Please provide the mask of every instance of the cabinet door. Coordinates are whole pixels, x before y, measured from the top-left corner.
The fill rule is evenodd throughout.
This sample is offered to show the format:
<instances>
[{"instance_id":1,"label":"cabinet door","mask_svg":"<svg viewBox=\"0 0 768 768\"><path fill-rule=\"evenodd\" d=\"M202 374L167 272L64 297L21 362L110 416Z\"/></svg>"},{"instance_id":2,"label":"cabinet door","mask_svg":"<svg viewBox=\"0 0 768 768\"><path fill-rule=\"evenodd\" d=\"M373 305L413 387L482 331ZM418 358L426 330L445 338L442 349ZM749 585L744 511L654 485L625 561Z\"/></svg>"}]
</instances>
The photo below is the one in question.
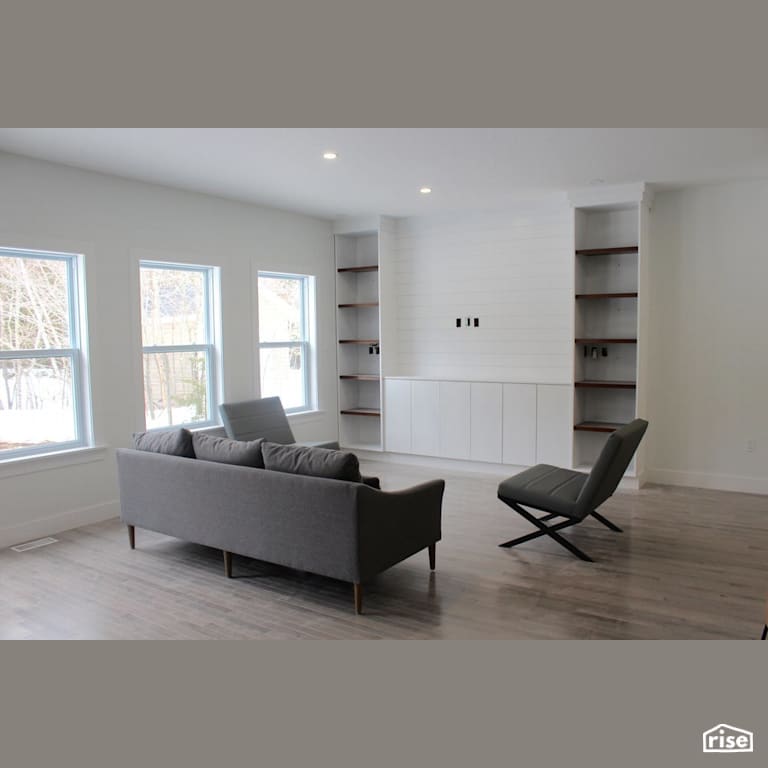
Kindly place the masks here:
<instances>
[{"instance_id":1,"label":"cabinet door","mask_svg":"<svg viewBox=\"0 0 768 768\"><path fill-rule=\"evenodd\" d=\"M572 388L567 385L537 385L537 450L536 455L537 463L544 463L567 468L572 466L573 427L571 413L572 399Z\"/></svg>"},{"instance_id":2,"label":"cabinet door","mask_svg":"<svg viewBox=\"0 0 768 768\"><path fill-rule=\"evenodd\" d=\"M521 466L531 466L537 463L536 455L537 407L537 388L535 384L504 384L503 394L503 463Z\"/></svg>"},{"instance_id":3,"label":"cabinet door","mask_svg":"<svg viewBox=\"0 0 768 768\"><path fill-rule=\"evenodd\" d=\"M385 450L392 452L409 453L411 449L411 382L407 380L386 379L385 384Z\"/></svg>"},{"instance_id":4,"label":"cabinet door","mask_svg":"<svg viewBox=\"0 0 768 768\"><path fill-rule=\"evenodd\" d=\"M459 382L439 382L439 455L447 458L468 459L470 454L470 384Z\"/></svg>"},{"instance_id":5,"label":"cabinet door","mask_svg":"<svg viewBox=\"0 0 768 768\"><path fill-rule=\"evenodd\" d=\"M500 463L502 459L502 385L498 383L471 383L470 427L470 456L471 460Z\"/></svg>"},{"instance_id":6,"label":"cabinet door","mask_svg":"<svg viewBox=\"0 0 768 768\"><path fill-rule=\"evenodd\" d=\"M439 382L427 381L412 381L412 443L411 448L413 453L430 456L439 456Z\"/></svg>"}]
</instances>

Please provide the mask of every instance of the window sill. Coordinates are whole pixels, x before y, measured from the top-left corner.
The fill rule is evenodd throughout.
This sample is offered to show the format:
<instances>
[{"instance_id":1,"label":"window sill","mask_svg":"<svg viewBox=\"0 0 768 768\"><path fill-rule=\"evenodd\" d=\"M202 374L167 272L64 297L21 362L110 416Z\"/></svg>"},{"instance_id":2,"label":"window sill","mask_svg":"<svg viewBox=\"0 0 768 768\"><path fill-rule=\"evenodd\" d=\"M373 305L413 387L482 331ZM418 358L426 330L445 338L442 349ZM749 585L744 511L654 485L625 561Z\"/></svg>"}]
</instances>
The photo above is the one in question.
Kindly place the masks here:
<instances>
[{"instance_id":1,"label":"window sill","mask_svg":"<svg viewBox=\"0 0 768 768\"><path fill-rule=\"evenodd\" d=\"M101 461L107 456L108 450L107 446L88 446L64 451L0 460L0 479L7 477L28 474L75 465L91 463Z\"/></svg>"}]
</instances>

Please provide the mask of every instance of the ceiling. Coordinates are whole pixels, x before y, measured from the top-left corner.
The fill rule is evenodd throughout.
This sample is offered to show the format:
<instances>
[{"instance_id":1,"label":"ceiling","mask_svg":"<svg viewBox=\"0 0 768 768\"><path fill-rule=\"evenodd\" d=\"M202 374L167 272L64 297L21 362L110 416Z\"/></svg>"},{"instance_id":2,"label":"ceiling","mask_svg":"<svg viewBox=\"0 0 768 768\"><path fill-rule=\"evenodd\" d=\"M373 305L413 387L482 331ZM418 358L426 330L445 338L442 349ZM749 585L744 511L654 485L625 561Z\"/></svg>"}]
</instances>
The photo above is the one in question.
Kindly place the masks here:
<instances>
[{"instance_id":1,"label":"ceiling","mask_svg":"<svg viewBox=\"0 0 768 768\"><path fill-rule=\"evenodd\" d=\"M376 214L405 216L461 210L496 210L516 201L552 198L567 189L597 183L651 182L665 187L716 181L768 177L768 129L149 129L40 129L0 128L0 150L21 154L126 177L332 218L343 215ZM339 159L331 161L321 158L325 150L336 150ZM430 196L418 193L422 185L434 189Z\"/></svg>"}]
</instances>

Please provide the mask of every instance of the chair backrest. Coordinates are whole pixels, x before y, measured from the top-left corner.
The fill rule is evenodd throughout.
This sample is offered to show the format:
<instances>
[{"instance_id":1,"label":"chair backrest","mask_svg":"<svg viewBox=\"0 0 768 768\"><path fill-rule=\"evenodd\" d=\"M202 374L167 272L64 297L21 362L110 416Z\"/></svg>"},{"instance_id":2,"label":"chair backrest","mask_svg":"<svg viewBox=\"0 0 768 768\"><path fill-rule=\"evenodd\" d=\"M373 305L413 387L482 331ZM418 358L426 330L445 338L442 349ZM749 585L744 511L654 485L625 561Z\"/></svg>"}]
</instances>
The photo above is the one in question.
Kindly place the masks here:
<instances>
[{"instance_id":1,"label":"chair backrest","mask_svg":"<svg viewBox=\"0 0 768 768\"><path fill-rule=\"evenodd\" d=\"M591 513L612 495L618 486L637 449L648 426L648 422L642 419L637 419L619 428L610 435L577 499L576 505L584 515Z\"/></svg>"},{"instance_id":2,"label":"chair backrest","mask_svg":"<svg viewBox=\"0 0 768 768\"><path fill-rule=\"evenodd\" d=\"M219 407L223 423L227 434L230 438L246 441L262 438L276 443L287 444L294 443L295 439L279 396L260 399L231 403L222 403Z\"/></svg>"}]
</instances>

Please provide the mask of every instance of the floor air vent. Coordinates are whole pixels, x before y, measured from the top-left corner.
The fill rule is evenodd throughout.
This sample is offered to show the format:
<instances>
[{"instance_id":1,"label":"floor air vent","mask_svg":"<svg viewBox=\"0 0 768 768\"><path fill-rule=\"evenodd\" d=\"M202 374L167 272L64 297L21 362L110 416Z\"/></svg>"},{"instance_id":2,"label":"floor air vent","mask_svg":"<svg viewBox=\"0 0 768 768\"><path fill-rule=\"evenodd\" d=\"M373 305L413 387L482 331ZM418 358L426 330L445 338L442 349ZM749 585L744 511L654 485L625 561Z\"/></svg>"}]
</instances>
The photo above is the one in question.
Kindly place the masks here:
<instances>
[{"instance_id":1,"label":"floor air vent","mask_svg":"<svg viewBox=\"0 0 768 768\"><path fill-rule=\"evenodd\" d=\"M24 552L49 545L58 542L57 538L48 537L35 540L11 547L11 549L17 552Z\"/></svg>"}]
</instances>

